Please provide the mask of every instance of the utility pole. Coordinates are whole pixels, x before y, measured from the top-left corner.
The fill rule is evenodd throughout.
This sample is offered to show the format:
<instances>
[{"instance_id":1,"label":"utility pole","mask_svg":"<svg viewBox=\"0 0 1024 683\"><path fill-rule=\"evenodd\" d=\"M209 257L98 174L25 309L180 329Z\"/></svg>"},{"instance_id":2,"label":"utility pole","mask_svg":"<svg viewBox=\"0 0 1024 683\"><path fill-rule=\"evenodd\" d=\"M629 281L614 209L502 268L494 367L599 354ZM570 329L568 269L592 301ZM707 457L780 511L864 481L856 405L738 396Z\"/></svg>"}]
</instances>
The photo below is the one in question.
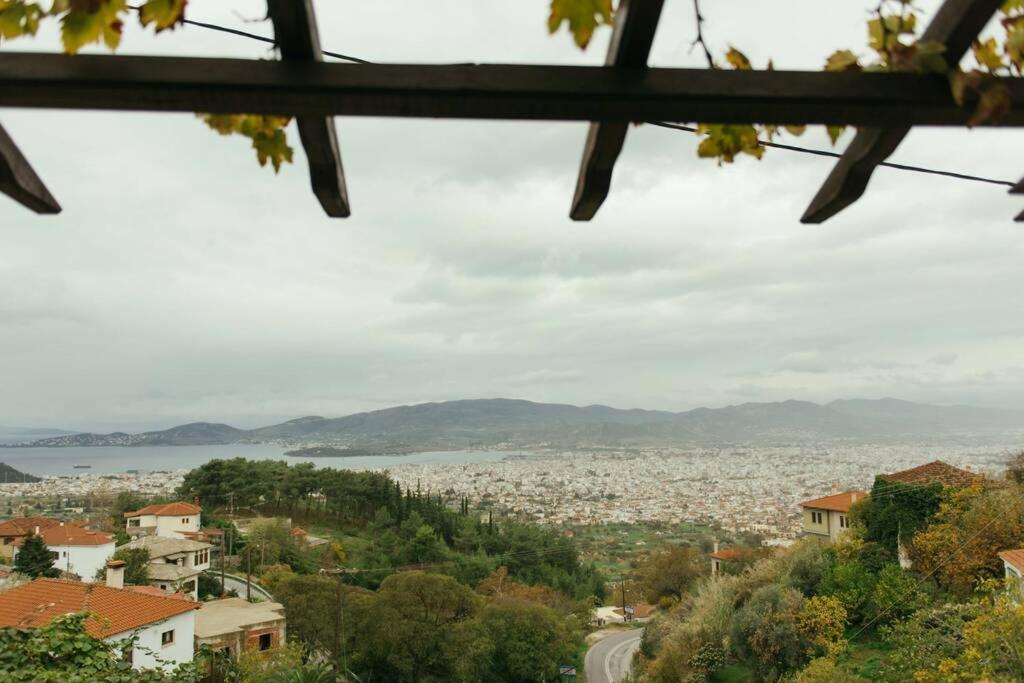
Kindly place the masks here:
<instances>
[{"instance_id":1,"label":"utility pole","mask_svg":"<svg viewBox=\"0 0 1024 683\"><path fill-rule=\"evenodd\" d=\"M251 545L247 545L245 549L246 559L246 598L247 602L251 602Z\"/></svg>"},{"instance_id":2,"label":"utility pole","mask_svg":"<svg viewBox=\"0 0 1024 683\"><path fill-rule=\"evenodd\" d=\"M623 619L624 622L627 621L626 606L625 578L622 574L620 577L622 597Z\"/></svg>"}]
</instances>

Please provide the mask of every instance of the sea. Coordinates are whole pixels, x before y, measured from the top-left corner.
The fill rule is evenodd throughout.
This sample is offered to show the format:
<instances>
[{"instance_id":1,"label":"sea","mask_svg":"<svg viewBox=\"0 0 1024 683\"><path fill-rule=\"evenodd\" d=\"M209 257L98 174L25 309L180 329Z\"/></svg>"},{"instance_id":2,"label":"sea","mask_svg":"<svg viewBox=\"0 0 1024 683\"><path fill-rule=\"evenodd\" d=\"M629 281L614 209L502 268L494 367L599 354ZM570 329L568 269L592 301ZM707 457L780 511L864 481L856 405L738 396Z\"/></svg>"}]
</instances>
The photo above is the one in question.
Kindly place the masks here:
<instances>
[{"instance_id":1,"label":"sea","mask_svg":"<svg viewBox=\"0 0 1024 683\"><path fill-rule=\"evenodd\" d=\"M253 460L284 460L290 463L310 462L317 466L339 469L379 469L401 464L449 464L494 462L523 453L506 451L438 451L396 455L341 457L296 457L283 454L291 447L268 444L247 444L241 445L104 447L80 447L40 448L34 447L0 448L0 463L6 463L18 471L37 476L65 476L88 473L113 474L131 471L146 472L192 469L212 460L240 457Z\"/></svg>"}]
</instances>

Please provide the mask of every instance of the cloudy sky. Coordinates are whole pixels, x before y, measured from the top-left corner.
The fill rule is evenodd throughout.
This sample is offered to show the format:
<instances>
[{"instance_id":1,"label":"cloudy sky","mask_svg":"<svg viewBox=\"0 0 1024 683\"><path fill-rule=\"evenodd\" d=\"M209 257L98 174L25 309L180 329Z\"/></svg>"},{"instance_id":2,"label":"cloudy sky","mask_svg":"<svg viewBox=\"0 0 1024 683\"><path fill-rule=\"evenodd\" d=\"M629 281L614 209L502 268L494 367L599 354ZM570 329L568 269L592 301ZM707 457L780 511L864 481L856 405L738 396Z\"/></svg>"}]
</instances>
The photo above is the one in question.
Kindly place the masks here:
<instances>
[{"instance_id":1,"label":"cloudy sky","mask_svg":"<svg viewBox=\"0 0 1024 683\"><path fill-rule=\"evenodd\" d=\"M864 200L823 226L801 226L799 217L831 165L829 160L777 151L721 168L695 157L696 136L646 126L631 130L607 203L591 224L567 220L586 124L338 119L338 127L354 213L349 220L326 219L310 192L302 150L278 176L258 166L244 140L217 137L191 115L2 110L0 118L65 208L60 217L39 217L0 197L0 426L142 429L206 419L250 427L310 413L330 416L412 402L494 396L683 410L751 401L895 396L914 400L1020 407L1024 401L1024 236L1011 219L1024 205L998 187L888 170L878 172ZM609 34L603 31L586 53L575 49L566 35L547 36L545 0L397 2L318 1L323 47L376 61L601 63ZM708 39L719 53L735 43L760 67L770 56L779 68L817 68L834 48L864 46L868 2L714 0L706 3ZM915 130L893 160L1015 180L1023 170L1024 131ZM265 45L192 27L155 37L132 25L121 52L268 58ZM669 0L651 59L658 66L701 65L688 46L695 30L688 1ZM271 34L258 2L192 0L189 17ZM45 31L33 42L5 43L0 49L57 49L56 35ZM824 134L814 130L800 143L827 147Z\"/></svg>"}]
</instances>

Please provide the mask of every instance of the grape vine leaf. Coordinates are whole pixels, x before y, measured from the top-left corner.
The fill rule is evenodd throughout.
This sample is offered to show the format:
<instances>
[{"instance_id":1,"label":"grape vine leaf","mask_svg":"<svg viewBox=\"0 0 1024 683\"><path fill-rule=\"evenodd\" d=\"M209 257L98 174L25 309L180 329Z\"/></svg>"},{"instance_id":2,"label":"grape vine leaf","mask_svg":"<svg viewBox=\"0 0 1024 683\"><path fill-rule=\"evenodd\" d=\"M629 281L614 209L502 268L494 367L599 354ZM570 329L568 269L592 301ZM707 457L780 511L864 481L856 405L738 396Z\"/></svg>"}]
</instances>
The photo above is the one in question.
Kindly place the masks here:
<instances>
[{"instance_id":1,"label":"grape vine leaf","mask_svg":"<svg viewBox=\"0 0 1024 683\"><path fill-rule=\"evenodd\" d=\"M44 14L42 7L36 3L19 0L0 0L0 38L9 40L24 35L36 35L40 20Z\"/></svg>"},{"instance_id":2,"label":"grape vine leaf","mask_svg":"<svg viewBox=\"0 0 1024 683\"><path fill-rule=\"evenodd\" d=\"M578 47L585 48L589 43L595 30L599 25L612 23L613 15L612 0L551 0L551 7L548 23L549 34L557 31L563 22L568 24L569 29Z\"/></svg>"},{"instance_id":3,"label":"grape vine leaf","mask_svg":"<svg viewBox=\"0 0 1024 683\"><path fill-rule=\"evenodd\" d=\"M999 46L995 38L989 38L983 42L979 40L975 40L972 46L972 51L975 59L979 64L990 72L994 73L1004 66L1003 59L999 49Z\"/></svg>"},{"instance_id":4,"label":"grape vine leaf","mask_svg":"<svg viewBox=\"0 0 1024 683\"><path fill-rule=\"evenodd\" d=\"M851 50L838 50L826 59L825 70L830 72L853 71L860 70L859 58Z\"/></svg>"},{"instance_id":5,"label":"grape vine leaf","mask_svg":"<svg viewBox=\"0 0 1024 683\"><path fill-rule=\"evenodd\" d=\"M139 21L145 27L152 23L157 34L164 30L173 29L178 25L184 23L184 13L188 0L147 0L139 9Z\"/></svg>"},{"instance_id":6,"label":"grape vine leaf","mask_svg":"<svg viewBox=\"0 0 1024 683\"><path fill-rule=\"evenodd\" d=\"M115 49L120 43L123 24L120 15L127 11L127 0L68 0L66 13L61 17L61 35L65 51L70 54L76 54L83 46L96 42L101 42L111 49Z\"/></svg>"},{"instance_id":7,"label":"grape vine leaf","mask_svg":"<svg viewBox=\"0 0 1024 683\"><path fill-rule=\"evenodd\" d=\"M734 47L730 47L725 57L728 63L738 70L752 70L752 65L748 58L741 52Z\"/></svg>"}]
</instances>

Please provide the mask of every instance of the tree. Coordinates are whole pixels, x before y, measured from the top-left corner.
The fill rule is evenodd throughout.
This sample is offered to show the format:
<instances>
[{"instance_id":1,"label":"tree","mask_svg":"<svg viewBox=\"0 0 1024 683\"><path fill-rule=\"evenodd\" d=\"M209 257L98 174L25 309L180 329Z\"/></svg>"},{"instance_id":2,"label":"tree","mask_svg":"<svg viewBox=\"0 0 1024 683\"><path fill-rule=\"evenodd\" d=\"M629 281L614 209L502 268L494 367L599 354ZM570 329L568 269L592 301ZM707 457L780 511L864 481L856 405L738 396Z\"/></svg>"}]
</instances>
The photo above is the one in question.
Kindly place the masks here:
<instances>
[{"instance_id":1,"label":"tree","mask_svg":"<svg viewBox=\"0 0 1024 683\"><path fill-rule=\"evenodd\" d=\"M57 616L45 626L31 629L0 628L0 679L13 683L92 683L99 680L108 683L193 683L198 680L197 668L192 663L181 665L169 673L158 669L134 670L123 651L132 644L131 640L112 642L91 637L86 630L86 621L90 616L85 612Z\"/></svg>"},{"instance_id":2,"label":"tree","mask_svg":"<svg viewBox=\"0 0 1024 683\"><path fill-rule=\"evenodd\" d=\"M571 661L574 655L574 641L564 624L552 610L539 604L513 600L498 600L484 607L479 617L479 623L483 633L493 646L483 680L503 681L511 683L558 680L558 665Z\"/></svg>"},{"instance_id":3,"label":"tree","mask_svg":"<svg viewBox=\"0 0 1024 683\"><path fill-rule=\"evenodd\" d=\"M841 641L846 624L846 609L838 598L830 596L816 596L806 599L796 615L797 628L808 645L808 656L818 656L831 654Z\"/></svg>"},{"instance_id":4,"label":"tree","mask_svg":"<svg viewBox=\"0 0 1024 683\"><path fill-rule=\"evenodd\" d=\"M755 590L748 601L736 614L732 623L732 643L737 656L752 662L763 679L775 680L783 674L800 666L806 659L806 649L797 625L796 616L804 600L798 591L775 584L768 584Z\"/></svg>"},{"instance_id":5,"label":"tree","mask_svg":"<svg viewBox=\"0 0 1024 683\"><path fill-rule=\"evenodd\" d=\"M123 561L127 563L125 568L124 579L125 584L132 585L146 585L149 583L148 572L148 567L150 559L150 555L148 549L144 548L137 548L121 547L116 550L112 559Z\"/></svg>"},{"instance_id":6,"label":"tree","mask_svg":"<svg viewBox=\"0 0 1024 683\"><path fill-rule=\"evenodd\" d=\"M18 550L13 566L15 571L33 578L44 577L55 577L60 575L60 570L54 566L55 558L41 537L30 533Z\"/></svg>"},{"instance_id":7,"label":"tree","mask_svg":"<svg viewBox=\"0 0 1024 683\"><path fill-rule=\"evenodd\" d=\"M660 547L646 557L638 569L642 589L648 602L655 603L666 597L676 601L680 600L696 579L704 573L705 560L698 551L691 546L671 544Z\"/></svg>"},{"instance_id":8,"label":"tree","mask_svg":"<svg viewBox=\"0 0 1024 683\"><path fill-rule=\"evenodd\" d=\"M929 596L921 588L918 581L904 571L896 564L888 564L880 571L870 601L870 609L876 622L883 624L896 620L905 618L928 605L930 601Z\"/></svg>"},{"instance_id":9,"label":"tree","mask_svg":"<svg viewBox=\"0 0 1024 683\"><path fill-rule=\"evenodd\" d=\"M957 680L950 677L943 678L939 671L943 662L955 661L963 651L966 627L985 610L981 603L951 604L919 610L906 619L880 629L883 638L892 649L878 672L882 680L896 682L915 680L925 682L948 680Z\"/></svg>"},{"instance_id":10,"label":"tree","mask_svg":"<svg viewBox=\"0 0 1024 683\"><path fill-rule=\"evenodd\" d=\"M925 486L890 482L881 477L877 477L870 497L850 508L852 524L864 526L864 540L878 542L895 557L899 541L907 542L917 530L927 525L939 510L943 493L942 485L937 483Z\"/></svg>"},{"instance_id":11,"label":"tree","mask_svg":"<svg viewBox=\"0 0 1024 683\"><path fill-rule=\"evenodd\" d=\"M1006 475L1007 479L1019 485L1024 485L1024 449L1014 454L1008 461Z\"/></svg>"},{"instance_id":12,"label":"tree","mask_svg":"<svg viewBox=\"0 0 1024 683\"><path fill-rule=\"evenodd\" d=\"M855 616L862 619L865 615L864 610L874 587L875 579L858 561L853 560L836 564L825 577L819 587L819 593L837 598L841 603L849 616Z\"/></svg>"}]
</instances>

